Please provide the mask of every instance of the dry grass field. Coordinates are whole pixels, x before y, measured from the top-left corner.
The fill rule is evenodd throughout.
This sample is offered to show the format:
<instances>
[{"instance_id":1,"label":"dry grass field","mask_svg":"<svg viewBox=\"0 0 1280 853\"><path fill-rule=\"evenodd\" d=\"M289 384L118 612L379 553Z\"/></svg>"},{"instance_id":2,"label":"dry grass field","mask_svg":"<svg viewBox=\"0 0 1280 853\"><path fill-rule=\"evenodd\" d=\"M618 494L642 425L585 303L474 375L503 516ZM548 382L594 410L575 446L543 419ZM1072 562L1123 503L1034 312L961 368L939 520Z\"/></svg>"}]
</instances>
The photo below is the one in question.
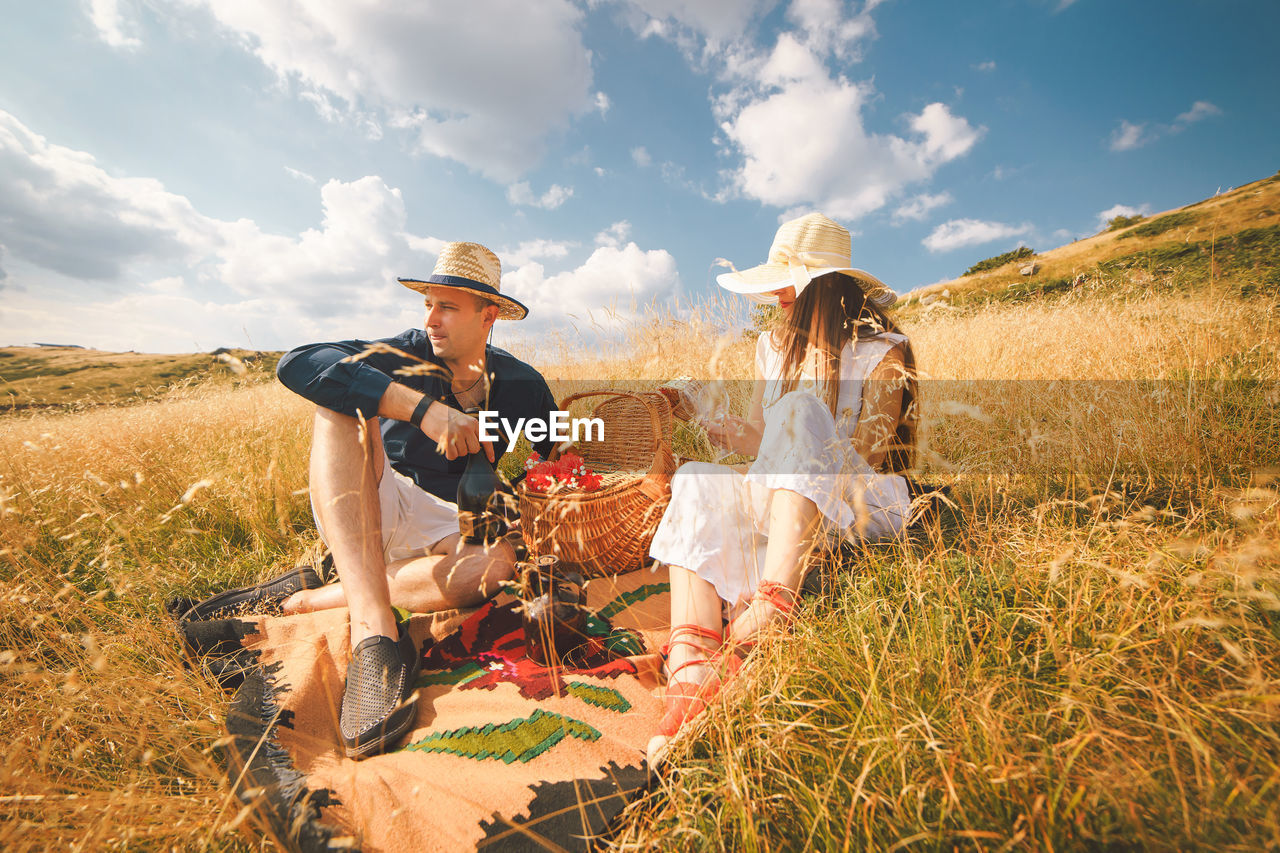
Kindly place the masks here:
<instances>
[{"instance_id":1,"label":"dry grass field","mask_svg":"<svg viewBox=\"0 0 1280 853\"><path fill-rule=\"evenodd\" d=\"M950 484L955 505L937 526L909 542L863 549L829 571L830 594L807 601L795 629L770 636L720 702L676 745L674 771L627 811L612 844L616 850L1276 849L1280 838L1280 299L1215 277L1189 288L1156 287L1130 275L1112 287L903 313L922 373L923 479ZM308 406L275 383L189 387L144 405L9 416L0 421L0 730L0 849L266 849L224 782L217 755L227 698L184 666L160 608L172 594L204 595L290 566L313 541L306 492ZM652 319L601 361L566 357L541 363L559 397L604 377L652 382L678 375L747 376L751 344L737 332L719 338L713 305L691 320ZM681 432L684 449L697 452L697 437Z\"/></svg>"}]
</instances>

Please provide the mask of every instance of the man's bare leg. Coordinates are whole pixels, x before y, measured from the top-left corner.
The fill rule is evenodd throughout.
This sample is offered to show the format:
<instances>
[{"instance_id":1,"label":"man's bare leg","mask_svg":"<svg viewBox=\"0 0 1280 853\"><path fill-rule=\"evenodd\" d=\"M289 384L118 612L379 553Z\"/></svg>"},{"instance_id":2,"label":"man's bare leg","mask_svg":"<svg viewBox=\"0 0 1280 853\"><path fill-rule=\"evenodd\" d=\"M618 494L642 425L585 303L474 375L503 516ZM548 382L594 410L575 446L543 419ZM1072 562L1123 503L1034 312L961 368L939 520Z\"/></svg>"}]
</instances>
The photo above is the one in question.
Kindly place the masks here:
<instances>
[{"instance_id":1,"label":"man's bare leg","mask_svg":"<svg viewBox=\"0 0 1280 853\"><path fill-rule=\"evenodd\" d=\"M386 568L391 603L414 612L429 612L477 605L497 592L502 581L512 578L514 570L514 551L508 543L500 541L488 547L462 544L459 535L454 534L435 544L430 555L389 563ZM345 583L339 583L296 593L284 602L284 612L295 613L347 606Z\"/></svg>"},{"instance_id":2,"label":"man's bare leg","mask_svg":"<svg viewBox=\"0 0 1280 853\"><path fill-rule=\"evenodd\" d=\"M378 418L362 423L357 419L318 406L315 416L310 464L310 485L312 500L334 558L334 563L345 592L345 602L350 609L350 628L353 647L366 638L379 635L395 638L398 632L391 606L380 523L381 513L378 490L383 467L383 453Z\"/></svg>"}]
</instances>

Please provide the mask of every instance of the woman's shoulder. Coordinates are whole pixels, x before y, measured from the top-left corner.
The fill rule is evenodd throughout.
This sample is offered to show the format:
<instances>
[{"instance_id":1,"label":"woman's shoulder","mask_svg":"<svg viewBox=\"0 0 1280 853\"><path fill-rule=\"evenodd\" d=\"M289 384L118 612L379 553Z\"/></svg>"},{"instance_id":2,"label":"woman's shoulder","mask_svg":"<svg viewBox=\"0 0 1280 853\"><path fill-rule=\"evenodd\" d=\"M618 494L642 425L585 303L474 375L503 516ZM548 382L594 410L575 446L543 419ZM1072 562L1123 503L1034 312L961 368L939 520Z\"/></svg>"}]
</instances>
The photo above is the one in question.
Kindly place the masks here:
<instances>
[{"instance_id":1,"label":"woman's shoulder","mask_svg":"<svg viewBox=\"0 0 1280 853\"><path fill-rule=\"evenodd\" d=\"M903 350L909 339L904 335L897 332L879 331L859 334L857 338L847 343L841 358L841 373L843 379L851 379L857 376L868 377L886 361L895 361L900 364L905 361Z\"/></svg>"},{"instance_id":2,"label":"woman's shoulder","mask_svg":"<svg viewBox=\"0 0 1280 853\"><path fill-rule=\"evenodd\" d=\"M909 342L909 338L900 332L860 330L856 338L847 342L842 355L852 355L856 357L866 357L874 354L882 356L894 350L902 350Z\"/></svg>"},{"instance_id":3,"label":"woman's shoulder","mask_svg":"<svg viewBox=\"0 0 1280 853\"><path fill-rule=\"evenodd\" d=\"M764 331L757 338L755 350L755 362L758 372L763 374L768 372L769 367L781 358L781 353L773 339L773 334L769 331Z\"/></svg>"},{"instance_id":4,"label":"woman's shoulder","mask_svg":"<svg viewBox=\"0 0 1280 853\"><path fill-rule=\"evenodd\" d=\"M886 343L892 346L899 346L909 341L909 337L898 331L878 330L865 326L859 329L856 341L860 344L865 341L872 341Z\"/></svg>"}]
</instances>

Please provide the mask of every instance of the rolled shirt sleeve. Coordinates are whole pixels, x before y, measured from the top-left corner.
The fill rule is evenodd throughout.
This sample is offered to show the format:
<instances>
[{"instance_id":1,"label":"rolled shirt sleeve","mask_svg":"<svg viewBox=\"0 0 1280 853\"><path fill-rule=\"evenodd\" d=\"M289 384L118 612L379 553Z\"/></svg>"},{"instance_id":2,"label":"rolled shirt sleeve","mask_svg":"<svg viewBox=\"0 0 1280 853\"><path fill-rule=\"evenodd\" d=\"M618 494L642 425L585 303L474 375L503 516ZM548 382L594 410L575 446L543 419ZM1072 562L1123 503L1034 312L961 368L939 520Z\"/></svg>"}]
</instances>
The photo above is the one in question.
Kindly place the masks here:
<instances>
[{"instance_id":1,"label":"rolled shirt sleeve","mask_svg":"<svg viewBox=\"0 0 1280 853\"><path fill-rule=\"evenodd\" d=\"M277 368L277 376L286 387L317 405L348 416L376 417L381 400L390 384L395 380L394 371L411 363L411 359L386 351L369 351L375 345L385 345L411 353L411 339L406 334L374 342L358 340L305 345L292 350L281 359Z\"/></svg>"}]
</instances>

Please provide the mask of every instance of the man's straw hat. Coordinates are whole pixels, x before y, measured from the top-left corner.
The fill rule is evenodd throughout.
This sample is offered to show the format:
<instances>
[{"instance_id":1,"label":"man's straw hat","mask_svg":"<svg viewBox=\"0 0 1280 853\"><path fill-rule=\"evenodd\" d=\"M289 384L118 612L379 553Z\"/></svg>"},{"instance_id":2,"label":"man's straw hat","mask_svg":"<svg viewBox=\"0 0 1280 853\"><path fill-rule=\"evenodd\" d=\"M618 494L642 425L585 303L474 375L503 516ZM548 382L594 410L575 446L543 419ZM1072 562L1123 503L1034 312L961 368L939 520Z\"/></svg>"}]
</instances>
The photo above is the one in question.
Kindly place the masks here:
<instances>
[{"instance_id":1,"label":"man's straw hat","mask_svg":"<svg viewBox=\"0 0 1280 853\"><path fill-rule=\"evenodd\" d=\"M839 272L854 278L862 288L867 299L878 308L888 308L896 302L897 296L887 285L869 273L851 266L851 237L846 229L820 213L811 213L780 225L765 263L745 270L718 275L717 280L722 287L764 303L774 303L778 300L769 292L793 285L798 295L813 279L828 273ZM721 261L724 265L732 267L727 261Z\"/></svg>"},{"instance_id":2,"label":"man's straw hat","mask_svg":"<svg viewBox=\"0 0 1280 853\"><path fill-rule=\"evenodd\" d=\"M397 279L405 286L420 293L427 294L429 288L448 288L469 291L497 305L500 309L499 319L519 320L527 316L528 310L523 304L514 299L500 294L501 265L496 255L483 245L471 242L453 242L447 244L441 249L432 275L425 280L406 278Z\"/></svg>"}]
</instances>

